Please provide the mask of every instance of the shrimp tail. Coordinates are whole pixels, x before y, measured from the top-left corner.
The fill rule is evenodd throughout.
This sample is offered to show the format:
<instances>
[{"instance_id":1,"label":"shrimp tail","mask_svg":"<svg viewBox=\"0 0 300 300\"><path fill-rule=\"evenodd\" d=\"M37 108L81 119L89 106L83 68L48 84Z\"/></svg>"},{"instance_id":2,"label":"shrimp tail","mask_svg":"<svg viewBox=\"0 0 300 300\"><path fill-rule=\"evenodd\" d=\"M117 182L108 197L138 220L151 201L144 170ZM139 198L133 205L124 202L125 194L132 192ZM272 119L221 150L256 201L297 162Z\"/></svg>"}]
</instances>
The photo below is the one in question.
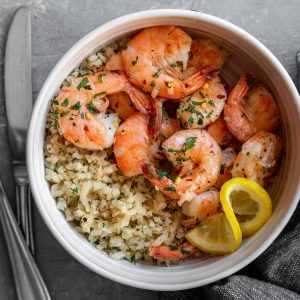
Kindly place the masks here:
<instances>
[{"instance_id":1,"label":"shrimp tail","mask_svg":"<svg viewBox=\"0 0 300 300\"><path fill-rule=\"evenodd\" d=\"M198 71L183 81L184 85L185 94L187 95L192 93L200 89L204 84L208 82L219 73L219 69L209 65L203 67Z\"/></svg>"},{"instance_id":2,"label":"shrimp tail","mask_svg":"<svg viewBox=\"0 0 300 300\"><path fill-rule=\"evenodd\" d=\"M156 112L154 103L152 98L148 95L141 91L137 88L132 85L131 83L127 82L126 87L126 91L131 99L136 108L144 114L152 116L155 116L155 112Z\"/></svg>"},{"instance_id":3,"label":"shrimp tail","mask_svg":"<svg viewBox=\"0 0 300 300\"><path fill-rule=\"evenodd\" d=\"M153 140L156 141L160 138L160 134L162 126L162 114L163 116L162 107L162 99L154 99L153 101L154 105L154 109L155 111L154 116L150 117L148 125L148 131L150 135L151 137L152 135Z\"/></svg>"},{"instance_id":4,"label":"shrimp tail","mask_svg":"<svg viewBox=\"0 0 300 300\"><path fill-rule=\"evenodd\" d=\"M141 165L141 169L145 177L156 187L164 194L168 197L172 199L177 200L179 199L179 195L176 191L176 186L174 182L171 179L164 175L162 176L158 174L157 169L147 162L142 162Z\"/></svg>"},{"instance_id":5,"label":"shrimp tail","mask_svg":"<svg viewBox=\"0 0 300 300\"><path fill-rule=\"evenodd\" d=\"M239 80L232 90L228 99L228 103L233 104L237 104L246 96L249 91L253 86L255 82L255 75L249 72L247 73L245 73Z\"/></svg>"}]
</instances>

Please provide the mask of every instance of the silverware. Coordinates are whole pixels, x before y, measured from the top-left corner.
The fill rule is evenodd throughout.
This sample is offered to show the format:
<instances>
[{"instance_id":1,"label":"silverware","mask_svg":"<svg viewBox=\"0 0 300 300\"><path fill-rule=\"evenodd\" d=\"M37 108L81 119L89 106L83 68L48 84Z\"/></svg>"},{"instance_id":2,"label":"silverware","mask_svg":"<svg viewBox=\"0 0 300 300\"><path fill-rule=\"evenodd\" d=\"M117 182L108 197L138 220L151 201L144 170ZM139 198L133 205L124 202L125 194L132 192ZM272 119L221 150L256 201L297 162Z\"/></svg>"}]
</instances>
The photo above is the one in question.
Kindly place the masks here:
<instances>
[{"instance_id":1,"label":"silverware","mask_svg":"<svg viewBox=\"0 0 300 300\"><path fill-rule=\"evenodd\" d=\"M296 54L296 63L297 71L296 82L296 86L298 90L299 94L300 92L300 52L299 50Z\"/></svg>"},{"instance_id":2,"label":"silverware","mask_svg":"<svg viewBox=\"0 0 300 300\"><path fill-rule=\"evenodd\" d=\"M26 166L26 138L32 107L31 63L31 22L29 9L25 7L21 7L16 12L10 27L7 38L5 57L5 96L9 135L9 141L12 154L14 176L16 184L17 219L25 237L26 242L34 256L34 249L31 210L31 196L27 171Z\"/></svg>"},{"instance_id":3,"label":"silverware","mask_svg":"<svg viewBox=\"0 0 300 300\"><path fill-rule=\"evenodd\" d=\"M25 242L19 227L18 226L11 207L4 191L1 179L0 180L0 214L4 233L7 244L15 281L18 299L31 300L49 300L51 299L44 282Z\"/></svg>"}]
</instances>

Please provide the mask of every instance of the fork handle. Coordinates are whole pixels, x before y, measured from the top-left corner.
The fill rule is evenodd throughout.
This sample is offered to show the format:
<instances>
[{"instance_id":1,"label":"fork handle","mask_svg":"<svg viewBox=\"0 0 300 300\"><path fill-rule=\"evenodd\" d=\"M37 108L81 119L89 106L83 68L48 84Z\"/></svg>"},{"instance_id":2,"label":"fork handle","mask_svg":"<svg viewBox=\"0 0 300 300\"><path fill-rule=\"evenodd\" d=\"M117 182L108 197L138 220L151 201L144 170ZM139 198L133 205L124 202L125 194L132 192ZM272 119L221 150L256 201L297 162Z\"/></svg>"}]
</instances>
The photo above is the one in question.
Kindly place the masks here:
<instances>
[{"instance_id":1,"label":"fork handle","mask_svg":"<svg viewBox=\"0 0 300 300\"><path fill-rule=\"evenodd\" d=\"M18 298L18 299L29 300L27 299L38 300L49 300L51 299L45 284L33 259L27 247L21 232L18 226L11 207L4 190L1 180L0 181L0 213L5 237L11 262Z\"/></svg>"},{"instance_id":2,"label":"fork handle","mask_svg":"<svg viewBox=\"0 0 300 300\"><path fill-rule=\"evenodd\" d=\"M17 203L19 203L20 211L20 222L21 228L25 238L26 243L30 250L32 255L34 256L34 252L33 231L31 209L31 195L30 188L28 183L22 184L18 184L17 182L16 189Z\"/></svg>"}]
</instances>

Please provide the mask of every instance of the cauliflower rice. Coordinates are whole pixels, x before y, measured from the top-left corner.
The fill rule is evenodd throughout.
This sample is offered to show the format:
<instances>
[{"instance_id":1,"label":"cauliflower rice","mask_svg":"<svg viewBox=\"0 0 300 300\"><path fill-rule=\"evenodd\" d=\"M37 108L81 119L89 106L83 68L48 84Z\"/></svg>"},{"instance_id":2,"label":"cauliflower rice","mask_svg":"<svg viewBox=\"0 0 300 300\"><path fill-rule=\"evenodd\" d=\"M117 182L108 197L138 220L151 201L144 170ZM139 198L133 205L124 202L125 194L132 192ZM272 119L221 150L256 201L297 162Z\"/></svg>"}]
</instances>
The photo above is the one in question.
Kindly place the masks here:
<instances>
[{"instance_id":1,"label":"cauliflower rice","mask_svg":"<svg viewBox=\"0 0 300 300\"><path fill-rule=\"evenodd\" d=\"M176 202L168 200L159 192L141 175L129 178L122 175L119 171L111 148L101 151L89 151L78 148L63 138L52 125L53 121L50 108L49 116L46 127L45 147L44 151L45 157L45 170L46 178L50 185L51 195L56 199L58 208L64 213L66 220L72 223L77 231L85 235L90 242L94 243L98 249L103 250L115 259L125 258L134 264L138 260L153 261L148 252L150 246L157 246L163 243L167 245L179 245L184 240L185 228L181 226L182 214ZM128 40L124 39L108 46L87 58L65 81L63 85L68 85L72 77L76 77L99 70L103 69L109 57L119 50L125 47Z\"/></svg>"}]
</instances>

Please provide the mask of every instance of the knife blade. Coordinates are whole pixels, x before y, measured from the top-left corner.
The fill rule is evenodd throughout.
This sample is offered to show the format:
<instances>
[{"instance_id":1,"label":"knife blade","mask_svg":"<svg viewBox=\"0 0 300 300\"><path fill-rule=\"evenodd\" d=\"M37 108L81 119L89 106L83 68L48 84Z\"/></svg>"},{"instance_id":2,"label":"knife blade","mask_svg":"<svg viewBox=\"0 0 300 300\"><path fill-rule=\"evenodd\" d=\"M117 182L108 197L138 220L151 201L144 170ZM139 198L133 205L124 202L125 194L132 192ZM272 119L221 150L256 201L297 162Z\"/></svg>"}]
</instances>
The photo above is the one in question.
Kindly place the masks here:
<instances>
[{"instance_id":1,"label":"knife blade","mask_svg":"<svg viewBox=\"0 0 300 300\"><path fill-rule=\"evenodd\" d=\"M31 21L30 12L27 7L20 7L16 12L8 32L6 45L5 58L5 67L4 71L5 81L5 99L8 127L9 141L12 155L14 176L16 183L17 212L19 223L24 234L27 244L33 243L31 221L28 217L31 213L31 202L28 176L26 166L26 137L33 105L32 92L31 69Z\"/></svg>"}]
</instances>

